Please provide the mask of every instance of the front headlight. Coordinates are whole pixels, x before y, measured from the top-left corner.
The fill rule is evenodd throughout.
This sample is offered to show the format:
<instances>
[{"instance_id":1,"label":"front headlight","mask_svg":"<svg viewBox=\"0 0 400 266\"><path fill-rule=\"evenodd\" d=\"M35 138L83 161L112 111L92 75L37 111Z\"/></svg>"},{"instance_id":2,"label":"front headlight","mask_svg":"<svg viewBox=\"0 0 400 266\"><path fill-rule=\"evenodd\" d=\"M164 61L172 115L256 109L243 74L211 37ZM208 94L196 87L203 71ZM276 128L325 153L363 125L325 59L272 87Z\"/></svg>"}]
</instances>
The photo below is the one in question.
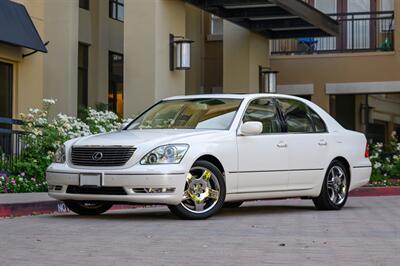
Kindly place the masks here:
<instances>
[{"instance_id":1,"label":"front headlight","mask_svg":"<svg viewBox=\"0 0 400 266\"><path fill-rule=\"evenodd\" d=\"M54 162L57 163L65 163L66 159L65 149L65 145L61 145L57 150L55 154L55 157Z\"/></svg>"},{"instance_id":2,"label":"front headlight","mask_svg":"<svg viewBox=\"0 0 400 266\"><path fill-rule=\"evenodd\" d=\"M167 145L164 145L156 148L143 157L140 162L142 165L161 164L179 164L184 156L189 147L189 145L185 144L171 144Z\"/></svg>"}]
</instances>

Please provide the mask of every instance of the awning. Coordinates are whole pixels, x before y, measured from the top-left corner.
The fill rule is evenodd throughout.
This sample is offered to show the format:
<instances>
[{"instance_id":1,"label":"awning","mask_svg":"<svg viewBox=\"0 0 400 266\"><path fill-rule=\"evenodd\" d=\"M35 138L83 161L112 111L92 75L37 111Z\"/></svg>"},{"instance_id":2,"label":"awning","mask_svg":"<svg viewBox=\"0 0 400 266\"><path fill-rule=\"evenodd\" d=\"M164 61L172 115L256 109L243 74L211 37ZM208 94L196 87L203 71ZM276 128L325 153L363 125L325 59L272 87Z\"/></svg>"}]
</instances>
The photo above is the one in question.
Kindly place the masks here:
<instances>
[{"instance_id":1,"label":"awning","mask_svg":"<svg viewBox=\"0 0 400 266\"><path fill-rule=\"evenodd\" d=\"M337 22L318 10L300 0L185 0L190 3L208 12L230 21L234 23L272 39L331 36L335 36L339 34L339 26Z\"/></svg>"},{"instance_id":2,"label":"awning","mask_svg":"<svg viewBox=\"0 0 400 266\"><path fill-rule=\"evenodd\" d=\"M40 37L26 9L23 5L13 2L9 0L0 0L0 42L12 45L17 46L28 48L33 50L42 52L47 53L47 50Z\"/></svg>"}]
</instances>

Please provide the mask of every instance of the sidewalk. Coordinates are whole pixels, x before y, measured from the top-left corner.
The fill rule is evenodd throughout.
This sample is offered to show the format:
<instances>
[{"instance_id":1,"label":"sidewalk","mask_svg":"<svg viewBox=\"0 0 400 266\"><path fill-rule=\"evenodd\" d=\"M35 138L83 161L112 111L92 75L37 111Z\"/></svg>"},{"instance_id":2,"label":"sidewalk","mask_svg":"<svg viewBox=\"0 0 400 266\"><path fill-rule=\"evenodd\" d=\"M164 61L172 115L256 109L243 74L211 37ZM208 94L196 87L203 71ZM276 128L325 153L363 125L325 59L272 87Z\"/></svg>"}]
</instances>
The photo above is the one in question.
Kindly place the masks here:
<instances>
[{"instance_id":1,"label":"sidewalk","mask_svg":"<svg viewBox=\"0 0 400 266\"><path fill-rule=\"evenodd\" d=\"M18 194L11 193L7 194L0 194L0 217L13 217L31 215L54 213L64 213L69 212L69 210L64 203L51 198L45 193L20 193ZM400 187L361 187L351 192L349 196L356 197L364 197L387 196L400 196ZM141 205L114 205L112 210L134 208L142 208L147 206ZM152 207L151 205L146 207Z\"/></svg>"}]
</instances>

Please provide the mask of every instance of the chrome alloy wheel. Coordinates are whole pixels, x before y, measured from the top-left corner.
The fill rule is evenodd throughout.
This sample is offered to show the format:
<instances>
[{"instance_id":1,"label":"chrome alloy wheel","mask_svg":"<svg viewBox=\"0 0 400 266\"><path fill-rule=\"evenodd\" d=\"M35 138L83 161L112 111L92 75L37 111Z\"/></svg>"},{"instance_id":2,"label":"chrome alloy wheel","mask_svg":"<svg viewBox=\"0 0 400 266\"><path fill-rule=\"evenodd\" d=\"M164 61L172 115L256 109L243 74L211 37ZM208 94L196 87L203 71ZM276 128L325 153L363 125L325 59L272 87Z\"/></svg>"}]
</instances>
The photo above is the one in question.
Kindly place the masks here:
<instances>
[{"instance_id":1,"label":"chrome alloy wheel","mask_svg":"<svg viewBox=\"0 0 400 266\"><path fill-rule=\"evenodd\" d=\"M190 212L199 214L207 212L213 208L217 203L219 198L220 192L220 185L218 180L216 176L208 169L204 167L200 166L194 166L187 175L185 189L182 202L181 203L182 207L183 207Z\"/></svg>"},{"instance_id":2,"label":"chrome alloy wheel","mask_svg":"<svg viewBox=\"0 0 400 266\"><path fill-rule=\"evenodd\" d=\"M347 191L347 183L346 172L340 167L336 165L331 168L328 175L327 185L328 191L328 195L331 202L337 205L339 205L343 203L346 198Z\"/></svg>"}]
</instances>

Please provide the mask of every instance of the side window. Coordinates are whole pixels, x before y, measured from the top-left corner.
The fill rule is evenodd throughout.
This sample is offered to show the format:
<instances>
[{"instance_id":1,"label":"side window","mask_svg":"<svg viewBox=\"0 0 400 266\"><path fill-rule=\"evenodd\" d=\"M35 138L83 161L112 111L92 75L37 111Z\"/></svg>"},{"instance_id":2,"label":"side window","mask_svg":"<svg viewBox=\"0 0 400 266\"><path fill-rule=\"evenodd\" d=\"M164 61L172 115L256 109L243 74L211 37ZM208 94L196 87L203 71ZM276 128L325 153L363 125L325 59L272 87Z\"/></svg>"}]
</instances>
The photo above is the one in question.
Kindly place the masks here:
<instances>
[{"instance_id":1,"label":"side window","mask_svg":"<svg viewBox=\"0 0 400 266\"><path fill-rule=\"evenodd\" d=\"M286 122L287 132L292 133L314 133L314 128L313 123L308 113L309 108L303 103L296 100L288 99L278 99L278 102Z\"/></svg>"},{"instance_id":2,"label":"side window","mask_svg":"<svg viewBox=\"0 0 400 266\"><path fill-rule=\"evenodd\" d=\"M310 108L307 109L309 109L309 113L313 121L315 128L316 132L319 133L327 132L327 130L325 124L319 115L314 111Z\"/></svg>"},{"instance_id":3,"label":"side window","mask_svg":"<svg viewBox=\"0 0 400 266\"><path fill-rule=\"evenodd\" d=\"M251 102L246 111L243 118L243 122L253 121L257 121L263 124L263 133L276 133L281 131L277 109L274 100L267 98L257 99Z\"/></svg>"}]
</instances>

